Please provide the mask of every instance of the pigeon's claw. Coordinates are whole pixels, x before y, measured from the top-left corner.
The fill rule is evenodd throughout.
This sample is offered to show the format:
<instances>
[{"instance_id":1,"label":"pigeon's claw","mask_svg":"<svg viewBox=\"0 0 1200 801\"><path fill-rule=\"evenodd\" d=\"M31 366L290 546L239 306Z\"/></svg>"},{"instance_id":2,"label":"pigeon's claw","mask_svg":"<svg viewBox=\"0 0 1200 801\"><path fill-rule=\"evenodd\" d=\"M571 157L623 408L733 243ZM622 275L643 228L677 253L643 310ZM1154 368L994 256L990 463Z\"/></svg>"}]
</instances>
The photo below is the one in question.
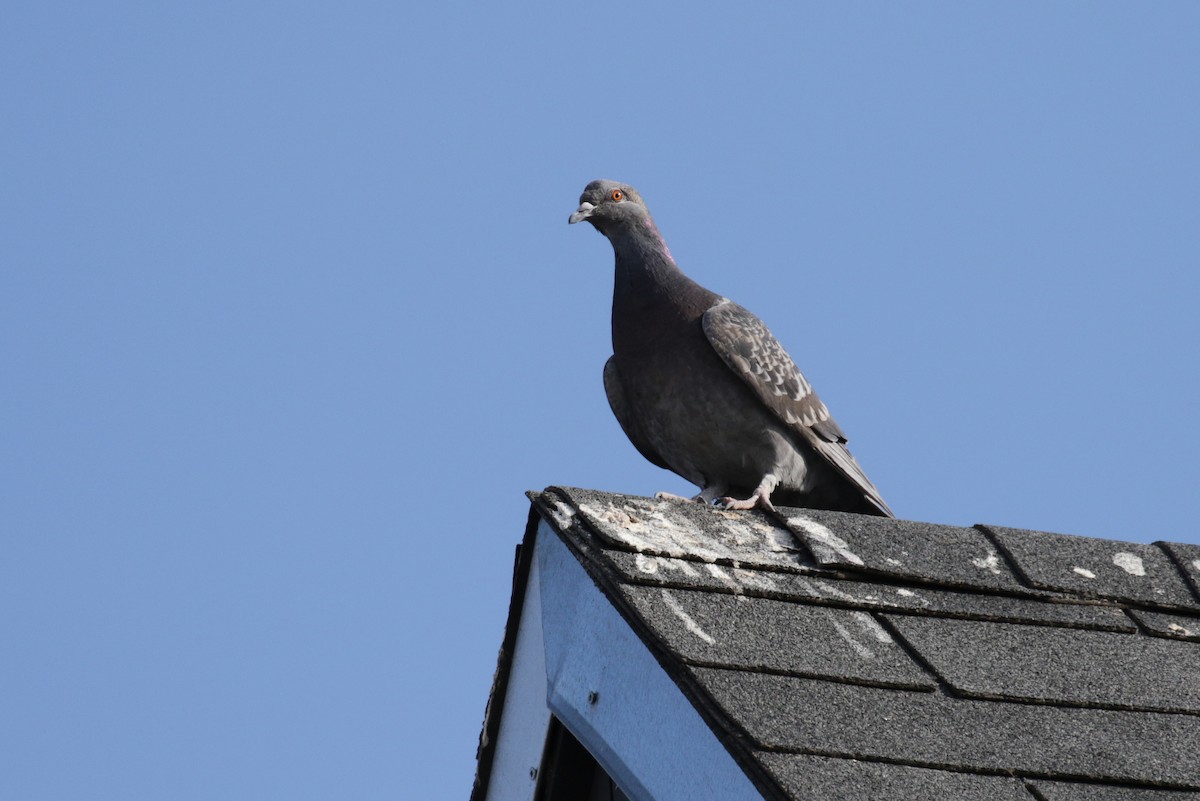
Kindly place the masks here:
<instances>
[{"instance_id":1,"label":"pigeon's claw","mask_svg":"<svg viewBox=\"0 0 1200 801\"><path fill-rule=\"evenodd\" d=\"M756 508L761 508L770 512L776 512L770 500L770 495L778 484L778 478L772 474L767 474L749 498L739 499L728 497L723 497L718 500L718 504L723 508L729 510L748 510Z\"/></svg>"},{"instance_id":2,"label":"pigeon's claw","mask_svg":"<svg viewBox=\"0 0 1200 801\"><path fill-rule=\"evenodd\" d=\"M768 497L764 495L755 494L748 498L744 499L738 499L730 497L725 497L718 499L718 507L728 510L748 510L756 508L761 508L767 511L775 512L775 510Z\"/></svg>"}]
</instances>

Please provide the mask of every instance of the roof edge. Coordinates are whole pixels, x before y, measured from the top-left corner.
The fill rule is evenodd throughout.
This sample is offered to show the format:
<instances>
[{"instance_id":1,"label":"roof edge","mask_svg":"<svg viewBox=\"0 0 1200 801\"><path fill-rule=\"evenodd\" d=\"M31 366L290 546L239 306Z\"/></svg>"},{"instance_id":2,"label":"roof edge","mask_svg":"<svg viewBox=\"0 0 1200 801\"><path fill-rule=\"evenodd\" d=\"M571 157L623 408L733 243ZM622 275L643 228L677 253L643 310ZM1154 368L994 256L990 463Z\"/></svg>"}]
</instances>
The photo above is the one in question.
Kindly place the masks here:
<instances>
[{"instance_id":1,"label":"roof edge","mask_svg":"<svg viewBox=\"0 0 1200 801\"><path fill-rule=\"evenodd\" d=\"M500 724L502 719L516 643L534 551L533 547L539 522L543 519L535 504L531 504L522 541L515 547L512 591L504 634L497 658L497 665L487 703L476 752L477 768L469 801L484 801L487 795ZM533 493L527 491L526 496L533 500Z\"/></svg>"}]
</instances>

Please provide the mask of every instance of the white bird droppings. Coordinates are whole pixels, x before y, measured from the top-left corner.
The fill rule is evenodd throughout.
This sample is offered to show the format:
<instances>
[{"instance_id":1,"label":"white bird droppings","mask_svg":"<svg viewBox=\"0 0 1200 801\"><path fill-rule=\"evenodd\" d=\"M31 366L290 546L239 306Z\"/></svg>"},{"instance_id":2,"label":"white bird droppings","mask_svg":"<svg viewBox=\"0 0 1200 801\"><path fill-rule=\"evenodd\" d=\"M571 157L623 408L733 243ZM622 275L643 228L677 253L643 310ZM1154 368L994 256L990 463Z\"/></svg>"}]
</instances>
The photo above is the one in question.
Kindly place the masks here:
<instances>
[{"instance_id":1,"label":"white bird droppings","mask_svg":"<svg viewBox=\"0 0 1200 801\"><path fill-rule=\"evenodd\" d=\"M727 572L717 565L712 563L706 563L705 567L708 573L714 578L721 582L733 591L739 600L744 600L742 593L742 588L738 581Z\"/></svg>"},{"instance_id":2,"label":"white bird droppings","mask_svg":"<svg viewBox=\"0 0 1200 801\"><path fill-rule=\"evenodd\" d=\"M1079 575L1089 579L1093 579L1097 576L1093 572L1085 568L1076 566L1071 569Z\"/></svg>"},{"instance_id":3,"label":"white bird droppings","mask_svg":"<svg viewBox=\"0 0 1200 801\"><path fill-rule=\"evenodd\" d=\"M656 557L646 555L638 552L635 556L635 566L640 572L647 574L653 574L657 573L658 567L658 561Z\"/></svg>"},{"instance_id":4,"label":"white bird droppings","mask_svg":"<svg viewBox=\"0 0 1200 801\"><path fill-rule=\"evenodd\" d=\"M1196 559L1192 561L1192 566L1198 571L1200 571L1200 559Z\"/></svg>"},{"instance_id":5,"label":"white bird droppings","mask_svg":"<svg viewBox=\"0 0 1200 801\"><path fill-rule=\"evenodd\" d=\"M1167 628L1171 631L1184 636L1194 636L1192 631L1188 628L1176 623L1170 623Z\"/></svg>"},{"instance_id":6,"label":"white bird droppings","mask_svg":"<svg viewBox=\"0 0 1200 801\"><path fill-rule=\"evenodd\" d=\"M916 595L913 591L903 588L898 588L896 591L898 595L906 597L911 597Z\"/></svg>"},{"instance_id":7,"label":"white bird droppings","mask_svg":"<svg viewBox=\"0 0 1200 801\"><path fill-rule=\"evenodd\" d=\"M796 516L787 519L788 525L800 528L806 532L815 540L812 544L819 558L826 561L833 561L832 557L837 556L859 567L864 564L863 560L849 549L849 544L820 523L801 516Z\"/></svg>"},{"instance_id":8,"label":"white bird droppings","mask_svg":"<svg viewBox=\"0 0 1200 801\"><path fill-rule=\"evenodd\" d=\"M652 575L660 572L665 573L674 571L679 572L690 578L694 578L699 575L699 571L687 561L666 557L658 557L638 552L635 556L635 567L642 573Z\"/></svg>"},{"instance_id":9,"label":"white bird droppings","mask_svg":"<svg viewBox=\"0 0 1200 801\"><path fill-rule=\"evenodd\" d=\"M668 607L681 621L689 631L708 644L711 645L715 644L715 639L701 628L701 627L683 608L675 598L665 588L661 592L664 601Z\"/></svg>"},{"instance_id":10,"label":"white bird droppings","mask_svg":"<svg viewBox=\"0 0 1200 801\"><path fill-rule=\"evenodd\" d=\"M712 519L698 530L696 524L684 515L679 502L668 500L631 499L619 503L603 500L577 503L579 514L606 539L628 546L631 550L670 558L709 562L728 562L737 569L739 561L793 567L799 562L794 534L781 525L770 525L756 519L748 521L743 513L711 510ZM667 565L659 563L660 574Z\"/></svg>"},{"instance_id":11,"label":"white bird droppings","mask_svg":"<svg viewBox=\"0 0 1200 801\"><path fill-rule=\"evenodd\" d=\"M803 580L800 581L807 586L816 595L820 597L831 597L838 598L842 600L854 602L858 600L855 596L840 590L829 583L814 578L811 583Z\"/></svg>"},{"instance_id":12,"label":"white bird droppings","mask_svg":"<svg viewBox=\"0 0 1200 801\"><path fill-rule=\"evenodd\" d=\"M874 652L861 643L843 626L837 620L832 620L831 622L838 633L850 646L859 657L866 659L873 659L875 656Z\"/></svg>"},{"instance_id":13,"label":"white bird droppings","mask_svg":"<svg viewBox=\"0 0 1200 801\"><path fill-rule=\"evenodd\" d=\"M880 643L888 644L892 644L893 640L890 635L869 613L860 611L854 613L855 618L862 628L863 628Z\"/></svg>"},{"instance_id":14,"label":"white bird droppings","mask_svg":"<svg viewBox=\"0 0 1200 801\"><path fill-rule=\"evenodd\" d=\"M573 526L575 515L575 510L559 500L555 500L550 513L556 524L560 530L565 531Z\"/></svg>"},{"instance_id":15,"label":"white bird droppings","mask_svg":"<svg viewBox=\"0 0 1200 801\"><path fill-rule=\"evenodd\" d=\"M774 590L777 586L777 582L768 574L764 572L745 570L735 568L733 572L736 580L743 586L756 589L765 590Z\"/></svg>"},{"instance_id":16,"label":"white bird droppings","mask_svg":"<svg viewBox=\"0 0 1200 801\"><path fill-rule=\"evenodd\" d=\"M1129 552L1118 552L1113 555L1112 560L1114 564L1133 576L1145 576L1146 572L1143 561L1139 556Z\"/></svg>"},{"instance_id":17,"label":"white bird droppings","mask_svg":"<svg viewBox=\"0 0 1200 801\"><path fill-rule=\"evenodd\" d=\"M705 567L712 576L727 583L733 584L734 582L725 571L715 564L706 562Z\"/></svg>"},{"instance_id":18,"label":"white bird droppings","mask_svg":"<svg viewBox=\"0 0 1200 801\"><path fill-rule=\"evenodd\" d=\"M993 550L989 549L988 554L986 557L972 559L972 564L977 568L981 570L987 570L992 573L998 575L1001 573L1000 566L1000 561L997 553Z\"/></svg>"}]
</instances>

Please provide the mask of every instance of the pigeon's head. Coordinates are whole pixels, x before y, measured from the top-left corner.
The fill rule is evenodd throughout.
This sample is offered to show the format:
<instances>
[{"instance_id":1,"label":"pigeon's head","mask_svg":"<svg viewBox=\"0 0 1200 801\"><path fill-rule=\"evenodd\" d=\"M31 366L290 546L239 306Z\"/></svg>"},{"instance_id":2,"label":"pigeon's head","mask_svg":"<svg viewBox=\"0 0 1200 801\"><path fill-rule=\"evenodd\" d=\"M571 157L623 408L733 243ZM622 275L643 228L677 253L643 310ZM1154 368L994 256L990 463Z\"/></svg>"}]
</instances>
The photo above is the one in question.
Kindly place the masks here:
<instances>
[{"instance_id":1,"label":"pigeon's head","mask_svg":"<svg viewBox=\"0 0 1200 801\"><path fill-rule=\"evenodd\" d=\"M586 220L607 237L629 225L653 226L648 209L637 190L628 185L609 180L595 180L587 185L580 197L580 205L568 219L571 224Z\"/></svg>"}]
</instances>

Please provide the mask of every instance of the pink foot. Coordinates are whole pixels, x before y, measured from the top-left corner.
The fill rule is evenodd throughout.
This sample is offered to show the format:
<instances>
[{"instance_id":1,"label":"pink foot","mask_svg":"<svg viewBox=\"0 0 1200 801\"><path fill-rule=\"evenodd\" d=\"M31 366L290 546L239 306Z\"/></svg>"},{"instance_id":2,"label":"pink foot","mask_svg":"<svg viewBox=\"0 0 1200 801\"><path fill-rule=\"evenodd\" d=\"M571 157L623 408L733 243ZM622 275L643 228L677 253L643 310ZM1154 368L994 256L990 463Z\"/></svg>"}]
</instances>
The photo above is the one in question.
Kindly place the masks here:
<instances>
[{"instance_id":1,"label":"pink foot","mask_svg":"<svg viewBox=\"0 0 1200 801\"><path fill-rule=\"evenodd\" d=\"M774 512L775 508L771 502L768 495L757 493L746 499L737 499L730 497L723 497L717 502L724 508L730 510L748 510L756 508L762 508L768 511Z\"/></svg>"},{"instance_id":2,"label":"pink foot","mask_svg":"<svg viewBox=\"0 0 1200 801\"><path fill-rule=\"evenodd\" d=\"M772 474L767 474L749 498L743 499L737 499L730 497L720 498L718 502L723 508L733 510L748 510L756 508L761 508L771 512L776 511L770 500L770 494L778 484L778 479Z\"/></svg>"}]
</instances>

